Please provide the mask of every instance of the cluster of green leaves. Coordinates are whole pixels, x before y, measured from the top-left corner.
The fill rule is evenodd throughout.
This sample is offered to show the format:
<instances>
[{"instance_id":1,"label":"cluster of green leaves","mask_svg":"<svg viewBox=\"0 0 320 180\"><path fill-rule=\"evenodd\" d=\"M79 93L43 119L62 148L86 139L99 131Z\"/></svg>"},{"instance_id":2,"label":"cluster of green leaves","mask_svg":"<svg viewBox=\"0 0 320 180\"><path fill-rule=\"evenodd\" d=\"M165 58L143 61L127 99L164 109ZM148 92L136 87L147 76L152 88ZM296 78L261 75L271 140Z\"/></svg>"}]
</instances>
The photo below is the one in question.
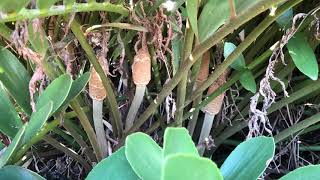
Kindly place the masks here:
<instances>
[{"instance_id":1,"label":"cluster of green leaves","mask_svg":"<svg viewBox=\"0 0 320 180\"><path fill-rule=\"evenodd\" d=\"M224 162L220 169L210 160L206 158L200 157L194 144L186 129L182 128L167 128L164 135L163 149L147 135L143 133L135 133L127 137L125 145L109 157L100 162L88 175L87 180L92 180L104 178L105 179L127 179L138 180L136 179L154 180L158 179L165 180L192 180L201 179L206 180L215 179L220 180L224 179L226 180L239 179L254 180L261 176L264 171L273 158L275 147L273 138L269 137L258 137L250 139L237 146ZM320 166L310 166L296 170L281 178L283 180L288 179L297 180L310 177L315 177Z\"/></svg>"}]
</instances>

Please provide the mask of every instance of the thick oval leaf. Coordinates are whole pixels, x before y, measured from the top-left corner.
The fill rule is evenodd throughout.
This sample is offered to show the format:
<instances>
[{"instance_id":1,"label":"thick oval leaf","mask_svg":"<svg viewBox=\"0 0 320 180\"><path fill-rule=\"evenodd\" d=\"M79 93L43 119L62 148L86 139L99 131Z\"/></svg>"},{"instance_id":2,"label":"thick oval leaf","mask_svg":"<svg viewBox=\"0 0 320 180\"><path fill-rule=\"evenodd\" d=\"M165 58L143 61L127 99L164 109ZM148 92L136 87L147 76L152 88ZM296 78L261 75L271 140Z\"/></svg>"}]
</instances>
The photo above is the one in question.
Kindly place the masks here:
<instances>
[{"instance_id":1,"label":"thick oval leaf","mask_svg":"<svg viewBox=\"0 0 320 180\"><path fill-rule=\"evenodd\" d=\"M4 168L0 169L0 179L21 180L45 180L45 179L36 173L25 168L18 166L8 165L10 166L5 166Z\"/></svg>"},{"instance_id":2,"label":"thick oval leaf","mask_svg":"<svg viewBox=\"0 0 320 180\"><path fill-rule=\"evenodd\" d=\"M164 142L163 149L164 157L166 157L166 156L178 153L191 154L189 155L199 156L197 148L195 146L194 142L193 142L191 137L188 132L185 128L166 128L164 136Z\"/></svg>"},{"instance_id":3,"label":"thick oval leaf","mask_svg":"<svg viewBox=\"0 0 320 180\"><path fill-rule=\"evenodd\" d=\"M197 21L198 7L198 0L187 0L186 3L186 7L188 15L188 18L192 29L195 35L198 37L198 25Z\"/></svg>"},{"instance_id":4,"label":"thick oval leaf","mask_svg":"<svg viewBox=\"0 0 320 180\"><path fill-rule=\"evenodd\" d=\"M6 88L10 94L24 111L29 115L32 113L30 102L29 87L30 76L24 67L14 55L8 50L0 46L0 80Z\"/></svg>"},{"instance_id":5,"label":"thick oval leaf","mask_svg":"<svg viewBox=\"0 0 320 180\"><path fill-rule=\"evenodd\" d=\"M308 166L299 168L280 178L280 180L312 180L319 179L320 175L320 165L310 165Z\"/></svg>"},{"instance_id":6,"label":"thick oval leaf","mask_svg":"<svg viewBox=\"0 0 320 180\"><path fill-rule=\"evenodd\" d=\"M125 151L126 157L128 161L132 168L135 172L141 179L148 180L153 180L160 179L161 172L161 168L163 161L162 154L162 150L160 146L149 136L143 133L138 132L128 136L125 143Z\"/></svg>"},{"instance_id":7,"label":"thick oval leaf","mask_svg":"<svg viewBox=\"0 0 320 180\"><path fill-rule=\"evenodd\" d=\"M244 71L241 75L239 81L242 86L247 90L253 93L257 92L256 91L256 87L257 89L255 79L251 71L247 69L247 70Z\"/></svg>"},{"instance_id":8,"label":"thick oval leaf","mask_svg":"<svg viewBox=\"0 0 320 180\"><path fill-rule=\"evenodd\" d=\"M87 180L137 180L141 179L135 174L135 173L132 169L126 158L125 153L125 147L122 147L116 152L112 154L112 155L98 163L91 171L88 175L86 179Z\"/></svg>"},{"instance_id":9,"label":"thick oval leaf","mask_svg":"<svg viewBox=\"0 0 320 180\"><path fill-rule=\"evenodd\" d=\"M29 141L32 137L36 135L43 126L47 120L50 116L50 114L52 111L53 104L52 101L49 101L46 105L42 107L38 110L32 114L30 119L26 126L25 134L23 139L22 144L23 144Z\"/></svg>"},{"instance_id":10,"label":"thick oval leaf","mask_svg":"<svg viewBox=\"0 0 320 180\"><path fill-rule=\"evenodd\" d=\"M13 138L22 126L23 124L16 111L15 108L10 101L5 91L0 84L0 131L10 137Z\"/></svg>"},{"instance_id":11,"label":"thick oval leaf","mask_svg":"<svg viewBox=\"0 0 320 180\"><path fill-rule=\"evenodd\" d=\"M64 75L62 75L56 79L52 82L51 83L39 97L37 102L36 104L36 108L37 110L44 106L50 101L54 102L53 103L53 105L52 112L49 114L53 114L63 103L68 95L71 88L72 80L70 75L66 74Z\"/></svg>"},{"instance_id":12,"label":"thick oval leaf","mask_svg":"<svg viewBox=\"0 0 320 180\"><path fill-rule=\"evenodd\" d=\"M167 157L164 163L163 172L161 179L162 180L223 180L222 176L218 168L215 163L210 160L206 158L198 157L192 155L182 154L175 154L177 155L172 155Z\"/></svg>"},{"instance_id":13,"label":"thick oval leaf","mask_svg":"<svg viewBox=\"0 0 320 180\"><path fill-rule=\"evenodd\" d=\"M20 143L24 134L25 130L25 126L22 126L21 128L16 135L10 144L0 158L0 169L5 165L6 165L8 161L11 157L16 149Z\"/></svg>"},{"instance_id":14,"label":"thick oval leaf","mask_svg":"<svg viewBox=\"0 0 320 180\"><path fill-rule=\"evenodd\" d=\"M304 74L313 80L317 80L318 78L318 73L319 69L316 57L305 36L303 33L296 33L289 41L287 45L287 47L296 67Z\"/></svg>"},{"instance_id":15,"label":"thick oval leaf","mask_svg":"<svg viewBox=\"0 0 320 180\"><path fill-rule=\"evenodd\" d=\"M5 13L9 13L18 12L23 8L27 6L27 4L32 0L1 0L0 3L0 12Z\"/></svg>"},{"instance_id":16,"label":"thick oval leaf","mask_svg":"<svg viewBox=\"0 0 320 180\"><path fill-rule=\"evenodd\" d=\"M220 169L223 176L225 180L243 179L248 180L255 180L261 175L268 165L272 159L274 155L275 150L275 146L274 139L270 137L264 137L262 136L260 137L253 138L243 142L236 147L228 157L223 164Z\"/></svg>"},{"instance_id":17,"label":"thick oval leaf","mask_svg":"<svg viewBox=\"0 0 320 180\"><path fill-rule=\"evenodd\" d=\"M234 69L239 71L245 69L246 67L246 65L245 60L243 55L241 54L230 66ZM224 45L224 58L227 58L236 48L236 46L232 43L226 42Z\"/></svg>"},{"instance_id":18,"label":"thick oval leaf","mask_svg":"<svg viewBox=\"0 0 320 180\"><path fill-rule=\"evenodd\" d=\"M72 82L71 88L67 97L64 102L62 106L63 106L67 105L70 101L80 94L85 87L88 82L90 78L90 74L91 73L87 72L83 74L83 75Z\"/></svg>"}]
</instances>

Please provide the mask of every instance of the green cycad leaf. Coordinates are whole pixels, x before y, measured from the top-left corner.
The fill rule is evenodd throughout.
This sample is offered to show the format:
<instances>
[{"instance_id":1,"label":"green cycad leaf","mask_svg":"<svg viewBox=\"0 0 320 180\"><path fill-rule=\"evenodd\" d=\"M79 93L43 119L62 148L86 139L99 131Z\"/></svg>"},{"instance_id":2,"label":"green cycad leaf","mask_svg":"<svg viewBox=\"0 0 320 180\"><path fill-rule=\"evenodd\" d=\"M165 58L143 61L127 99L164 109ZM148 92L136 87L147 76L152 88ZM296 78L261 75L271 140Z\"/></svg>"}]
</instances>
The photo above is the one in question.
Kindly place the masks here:
<instances>
[{"instance_id":1,"label":"green cycad leaf","mask_svg":"<svg viewBox=\"0 0 320 180\"><path fill-rule=\"evenodd\" d=\"M197 21L198 7L198 0L186 0L186 7L188 15L188 18L192 29L195 35L198 37L198 25Z\"/></svg>"},{"instance_id":2,"label":"green cycad leaf","mask_svg":"<svg viewBox=\"0 0 320 180\"><path fill-rule=\"evenodd\" d=\"M223 164L220 169L223 176L225 180L243 179L248 180L255 180L261 175L268 165L272 159L274 155L275 150L275 146L274 139L269 137L265 137L261 136L263 137L258 137L250 139L242 143L236 147L228 157Z\"/></svg>"},{"instance_id":3,"label":"green cycad leaf","mask_svg":"<svg viewBox=\"0 0 320 180\"><path fill-rule=\"evenodd\" d=\"M6 88L10 94L24 111L29 115L32 113L30 102L29 87L30 76L24 67L14 55L8 50L0 46L0 80Z\"/></svg>"},{"instance_id":4,"label":"green cycad leaf","mask_svg":"<svg viewBox=\"0 0 320 180\"><path fill-rule=\"evenodd\" d=\"M191 137L188 132L185 128L166 128L164 136L164 142L163 149L164 157L166 157L166 156L178 153L190 154L195 156L199 156L198 151L193 142Z\"/></svg>"},{"instance_id":5,"label":"green cycad leaf","mask_svg":"<svg viewBox=\"0 0 320 180\"><path fill-rule=\"evenodd\" d=\"M31 2L31 0L1 0L0 3L0 12L5 13L12 13L16 12L15 13L19 12L22 8L26 7L29 2Z\"/></svg>"},{"instance_id":6,"label":"green cycad leaf","mask_svg":"<svg viewBox=\"0 0 320 180\"><path fill-rule=\"evenodd\" d=\"M10 137L13 138L22 126L23 125L21 120L10 100L7 95L5 91L0 84L0 131Z\"/></svg>"},{"instance_id":7,"label":"green cycad leaf","mask_svg":"<svg viewBox=\"0 0 320 180\"><path fill-rule=\"evenodd\" d=\"M114 153L110 156L98 163L91 171L88 175L86 179L87 180L125 180L138 180L140 179L135 173L132 169L126 158L125 153L125 147L121 147L118 151Z\"/></svg>"},{"instance_id":8,"label":"green cycad leaf","mask_svg":"<svg viewBox=\"0 0 320 180\"><path fill-rule=\"evenodd\" d=\"M25 126L22 126L10 144L0 158L0 169L5 165L6 165L8 161L11 157L16 149L20 143L24 134L25 130Z\"/></svg>"},{"instance_id":9,"label":"green cycad leaf","mask_svg":"<svg viewBox=\"0 0 320 180\"><path fill-rule=\"evenodd\" d=\"M239 80L241 85L247 90L253 93L257 92L256 91L256 87L257 89L255 79L251 71L247 69L247 70L244 71L241 75Z\"/></svg>"},{"instance_id":10,"label":"green cycad leaf","mask_svg":"<svg viewBox=\"0 0 320 180\"><path fill-rule=\"evenodd\" d=\"M320 165L310 165L308 166L299 168L280 178L280 180L310 180L319 179L320 175Z\"/></svg>"},{"instance_id":11,"label":"green cycad leaf","mask_svg":"<svg viewBox=\"0 0 320 180\"><path fill-rule=\"evenodd\" d=\"M77 1L75 0L64 0L63 3L65 5L70 6L68 5L72 5Z\"/></svg>"},{"instance_id":12,"label":"green cycad leaf","mask_svg":"<svg viewBox=\"0 0 320 180\"><path fill-rule=\"evenodd\" d=\"M198 21L198 25L200 42L202 42L217 31L217 29L228 21L230 16L230 11L229 2L226 0L208 0L208 1L205 5L201 13ZM251 7L260 2L262 0L254 0L256 1L248 0L234 0L235 5L236 9L236 13L239 14Z\"/></svg>"},{"instance_id":13,"label":"green cycad leaf","mask_svg":"<svg viewBox=\"0 0 320 180\"><path fill-rule=\"evenodd\" d=\"M44 106L50 101L54 102L53 103L53 105L52 112L49 114L53 114L63 103L68 95L71 88L72 80L70 75L66 74L64 75L62 75L56 79L52 82L51 83L39 97L38 100L36 104L36 109L38 110L42 108Z\"/></svg>"},{"instance_id":14,"label":"green cycad leaf","mask_svg":"<svg viewBox=\"0 0 320 180\"><path fill-rule=\"evenodd\" d=\"M54 5L56 2L60 1L62 0L37 0L37 8L42 9L47 9Z\"/></svg>"},{"instance_id":15,"label":"green cycad leaf","mask_svg":"<svg viewBox=\"0 0 320 180\"><path fill-rule=\"evenodd\" d=\"M36 173L25 168L18 166L8 165L10 166L5 166L4 168L0 169L0 179L21 180L45 180L45 179Z\"/></svg>"},{"instance_id":16,"label":"green cycad leaf","mask_svg":"<svg viewBox=\"0 0 320 180\"><path fill-rule=\"evenodd\" d=\"M223 178L218 168L215 163L210 160L206 158L198 157L192 155L184 154L175 154L177 155L172 155L165 159L161 180L223 180Z\"/></svg>"},{"instance_id":17,"label":"green cycad leaf","mask_svg":"<svg viewBox=\"0 0 320 180\"><path fill-rule=\"evenodd\" d=\"M297 68L304 74L313 80L317 80L318 78L318 73L319 69L316 57L305 36L303 33L296 33L289 41L287 45L290 55L292 58Z\"/></svg>"},{"instance_id":18,"label":"green cycad leaf","mask_svg":"<svg viewBox=\"0 0 320 180\"><path fill-rule=\"evenodd\" d=\"M67 105L70 101L80 94L83 89L84 89L90 78L90 74L88 71L81 76L72 82L72 84L69 93L64 102L62 106L63 106Z\"/></svg>"},{"instance_id":19,"label":"green cycad leaf","mask_svg":"<svg viewBox=\"0 0 320 180\"><path fill-rule=\"evenodd\" d=\"M246 65L245 60L243 55L241 54L230 66L234 69L240 71L240 70L244 70L246 67ZM224 58L227 58L236 48L236 47L233 43L227 42L224 45Z\"/></svg>"},{"instance_id":20,"label":"green cycad leaf","mask_svg":"<svg viewBox=\"0 0 320 180\"><path fill-rule=\"evenodd\" d=\"M282 28L289 28L291 25L293 17L293 11L291 7L290 9L289 9L283 14L279 17L278 17L276 21L278 25Z\"/></svg>"},{"instance_id":21,"label":"green cycad leaf","mask_svg":"<svg viewBox=\"0 0 320 180\"><path fill-rule=\"evenodd\" d=\"M125 147L125 151L126 157L128 161L132 168L135 172L141 179L148 180L155 180L160 179L161 169L163 159L162 158L162 150L160 146L155 142L153 140L151 137L143 133L138 132L128 136L126 139Z\"/></svg>"},{"instance_id":22,"label":"green cycad leaf","mask_svg":"<svg viewBox=\"0 0 320 180\"><path fill-rule=\"evenodd\" d=\"M52 110L53 105L52 101L49 101L48 103L35 112L33 112L29 121L26 126L27 126L26 128L24 137L22 143L23 144L29 141L32 137L36 135L43 126L49 117Z\"/></svg>"}]
</instances>

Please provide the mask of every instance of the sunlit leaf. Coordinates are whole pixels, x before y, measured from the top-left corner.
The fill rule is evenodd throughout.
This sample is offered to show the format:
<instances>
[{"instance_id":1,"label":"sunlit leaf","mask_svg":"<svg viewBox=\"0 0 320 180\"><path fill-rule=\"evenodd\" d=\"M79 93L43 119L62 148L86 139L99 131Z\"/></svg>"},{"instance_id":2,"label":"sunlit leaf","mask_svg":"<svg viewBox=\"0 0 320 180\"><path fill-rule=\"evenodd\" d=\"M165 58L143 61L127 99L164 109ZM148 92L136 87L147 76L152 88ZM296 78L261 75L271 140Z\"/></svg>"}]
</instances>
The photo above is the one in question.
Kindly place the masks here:
<instances>
[{"instance_id":1,"label":"sunlit leaf","mask_svg":"<svg viewBox=\"0 0 320 180\"><path fill-rule=\"evenodd\" d=\"M239 81L242 86L247 90L253 93L255 93L257 89L255 79L251 71L249 70L245 70L240 76L240 77Z\"/></svg>"},{"instance_id":2,"label":"sunlit leaf","mask_svg":"<svg viewBox=\"0 0 320 180\"><path fill-rule=\"evenodd\" d=\"M36 173L25 168L18 166L8 165L10 166L5 166L5 167L0 169L0 179L17 180L45 180L45 179Z\"/></svg>"},{"instance_id":3,"label":"sunlit leaf","mask_svg":"<svg viewBox=\"0 0 320 180\"><path fill-rule=\"evenodd\" d=\"M308 166L302 167L295 170L286 175L279 179L282 180L310 180L319 179L320 175L320 165L310 165Z\"/></svg>"},{"instance_id":4,"label":"sunlit leaf","mask_svg":"<svg viewBox=\"0 0 320 180\"><path fill-rule=\"evenodd\" d=\"M245 69L246 67L244 56L241 54L230 66L234 69L239 71ZM224 57L227 58L236 48L236 47L233 43L227 42L224 45Z\"/></svg>"},{"instance_id":5,"label":"sunlit leaf","mask_svg":"<svg viewBox=\"0 0 320 180\"><path fill-rule=\"evenodd\" d=\"M318 78L319 69L316 57L305 36L303 33L296 33L289 41L287 45L287 47L296 67L304 74L313 80L317 80Z\"/></svg>"},{"instance_id":6,"label":"sunlit leaf","mask_svg":"<svg viewBox=\"0 0 320 180\"><path fill-rule=\"evenodd\" d=\"M197 21L198 7L198 0L186 0L186 7L188 15L188 18L192 29L195 35L198 37L198 25Z\"/></svg>"}]
</instances>

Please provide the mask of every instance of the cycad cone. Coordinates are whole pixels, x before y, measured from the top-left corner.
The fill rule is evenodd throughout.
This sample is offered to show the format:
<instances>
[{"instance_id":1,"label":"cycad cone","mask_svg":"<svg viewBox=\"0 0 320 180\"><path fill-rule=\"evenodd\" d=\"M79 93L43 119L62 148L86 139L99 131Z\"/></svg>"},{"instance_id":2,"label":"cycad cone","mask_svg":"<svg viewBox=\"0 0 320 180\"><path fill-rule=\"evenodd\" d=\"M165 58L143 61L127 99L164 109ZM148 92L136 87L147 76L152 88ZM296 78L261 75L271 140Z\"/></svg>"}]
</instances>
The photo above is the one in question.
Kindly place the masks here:
<instances>
[{"instance_id":1,"label":"cycad cone","mask_svg":"<svg viewBox=\"0 0 320 180\"><path fill-rule=\"evenodd\" d=\"M101 79L99 75L95 70L93 67L91 70L91 77L89 83L89 94L91 98L96 100L101 101L105 99L107 95L106 92L106 91L102 83ZM100 61L101 66L102 66L105 73L107 72L106 67Z\"/></svg>"},{"instance_id":2,"label":"cycad cone","mask_svg":"<svg viewBox=\"0 0 320 180\"><path fill-rule=\"evenodd\" d=\"M209 72L210 56L210 51L206 51L203 56L200 69L196 82L197 84L197 86L200 86L205 80L206 82Z\"/></svg>"},{"instance_id":3,"label":"cycad cone","mask_svg":"<svg viewBox=\"0 0 320 180\"><path fill-rule=\"evenodd\" d=\"M215 115L218 114L222 106L225 93L222 93L214 99L202 109L205 113L207 113L211 115ZM225 72L210 86L208 91L207 94L209 95L213 92L215 91L225 83L227 78L228 73L226 72Z\"/></svg>"},{"instance_id":4,"label":"cycad cone","mask_svg":"<svg viewBox=\"0 0 320 180\"><path fill-rule=\"evenodd\" d=\"M146 47L142 47L144 48L139 49L137 53L134 58L134 61L132 67L132 73L134 84L137 86L146 86L149 82L151 79L151 61L149 53L147 48Z\"/></svg>"}]
</instances>

